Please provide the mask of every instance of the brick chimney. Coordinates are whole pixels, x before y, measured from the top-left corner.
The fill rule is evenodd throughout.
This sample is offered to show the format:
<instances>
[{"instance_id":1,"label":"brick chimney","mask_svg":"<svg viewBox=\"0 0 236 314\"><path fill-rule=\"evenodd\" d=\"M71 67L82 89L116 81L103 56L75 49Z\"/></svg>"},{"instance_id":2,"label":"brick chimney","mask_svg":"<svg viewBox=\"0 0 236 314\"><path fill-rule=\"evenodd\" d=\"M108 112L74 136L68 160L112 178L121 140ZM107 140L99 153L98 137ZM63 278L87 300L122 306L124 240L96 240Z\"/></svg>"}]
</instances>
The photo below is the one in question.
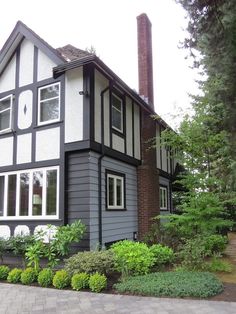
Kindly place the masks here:
<instances>
[{"instance_id":1,"label":"brick chimney","mask_svg":"<svg viewBox=\"0 0 236 314\"><path fill-rule=\"evenodd\" d=\"M152 49L152 33L151 29L152 25L147 15L144 13L137 17L137 24L138 46L138 61L139 83L139 92L140 96L144 96L149 105L154 109L154 104L153 81L153 72Z\"/></svg>"},{"instance_id":2,"label":"brick chimney","mask_svg":"<svg viewBox=\"0 0 236 314\"><path fill-rule=\"evenodd\" d=\"M150 140L156 136L156 122L146 110L141 110L141 154L142 164L137 168L138 186L138 239L142 240L147 232L149 231L153 223L153 217L157 216L160 212L159 205L159 174L156 163L156 149L150 149ZM151 27L151 23L146 14L142 14L137 17L138 35L138 56L139 78L139 93L148 99L149 104L154 110L153 99L153 81L152 58L152 48Z\"/></svg>"}]
</instances>

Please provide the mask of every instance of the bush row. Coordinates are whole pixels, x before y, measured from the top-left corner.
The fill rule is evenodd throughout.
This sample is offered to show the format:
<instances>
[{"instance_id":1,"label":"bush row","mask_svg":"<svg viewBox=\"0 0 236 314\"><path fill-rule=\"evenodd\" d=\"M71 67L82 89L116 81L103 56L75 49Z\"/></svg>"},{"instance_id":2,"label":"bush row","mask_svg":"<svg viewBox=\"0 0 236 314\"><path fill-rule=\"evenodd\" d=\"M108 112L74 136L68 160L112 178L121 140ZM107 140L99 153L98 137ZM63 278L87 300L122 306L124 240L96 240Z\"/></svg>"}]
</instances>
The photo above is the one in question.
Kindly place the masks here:
<instances>
[{"instance_id":1,"label":"bush row","mask_svg":"<svg viewBox=\"0 0 236 314\"><path fill-rule=\"evenodd\" d=\"M107 284L107 279L105 275L97 272L93 274L81 273L74 274L72 278L66 270L59 270L54 273L51 269L46 268L42 270L38 273L34 269L30 267L23 270L19 268L15 268L11 270L8 266L2 265L0 268L0 280L6 280L10 283L21 283L25 285L29 285L36 282L42 287L48 287L52 285L58 289L63 289L67 287L71 286L73 290L79 290L88 288L94 292L99 292L106 288Z\"/></svg>"}]
</instances>

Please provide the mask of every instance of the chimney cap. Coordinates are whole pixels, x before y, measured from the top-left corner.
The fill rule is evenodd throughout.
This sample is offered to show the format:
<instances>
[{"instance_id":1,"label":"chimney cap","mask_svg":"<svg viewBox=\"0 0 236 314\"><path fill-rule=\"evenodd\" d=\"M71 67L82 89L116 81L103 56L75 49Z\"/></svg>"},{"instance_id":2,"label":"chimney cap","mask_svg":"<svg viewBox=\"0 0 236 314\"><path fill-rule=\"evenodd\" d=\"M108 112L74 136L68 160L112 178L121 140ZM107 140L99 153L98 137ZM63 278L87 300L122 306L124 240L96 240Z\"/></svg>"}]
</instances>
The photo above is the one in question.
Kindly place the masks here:
<instances>
[{"instance_id":1,"label":"chimney cap","mask_svg":"<svg viewBox=\"0 0 236 314\"><path fill-rule=\"evenodd\" d=\"M139 20L144 19L147 21L148 21L148 22L152 27L152 24L147 14L146 13L142 13L136 17L138 21Z\"/></svg>"}]
</instances>

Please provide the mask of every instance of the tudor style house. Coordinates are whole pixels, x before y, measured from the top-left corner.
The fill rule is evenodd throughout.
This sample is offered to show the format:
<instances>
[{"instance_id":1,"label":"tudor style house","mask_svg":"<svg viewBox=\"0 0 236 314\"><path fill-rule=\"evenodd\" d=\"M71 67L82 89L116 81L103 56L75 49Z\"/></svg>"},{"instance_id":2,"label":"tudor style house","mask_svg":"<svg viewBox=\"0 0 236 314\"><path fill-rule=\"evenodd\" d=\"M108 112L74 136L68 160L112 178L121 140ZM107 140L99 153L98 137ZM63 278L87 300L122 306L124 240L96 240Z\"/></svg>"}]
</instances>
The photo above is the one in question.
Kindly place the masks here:
<instances>
[{"instance_id":1,"label":"tudor style house","mask_svg":"<svg viewBox=\"0 0 236 314\"><path fill-rule=\"evenodd\" d=\"M155 120L150 116L155 115L153 99L151 31L151 24L146 14L138 16L139 95L129 87L95 55L69 45L55 50L19 20L0 52L0 237L34 232L48 224L57 225L70 223L79 218L87 225L86 233L81 245L84 249L94 248L99 244L104 246L121 239L139 239L150 229L151 219L161 211L168 212L172 211L171 192L171 178L175 170L175 162L171 155L171 151L160 145L161 133L168 126L161 119ZM147 149L149 145L146 141L157 136L157 149Z\"/></svg>"}]
</instances>

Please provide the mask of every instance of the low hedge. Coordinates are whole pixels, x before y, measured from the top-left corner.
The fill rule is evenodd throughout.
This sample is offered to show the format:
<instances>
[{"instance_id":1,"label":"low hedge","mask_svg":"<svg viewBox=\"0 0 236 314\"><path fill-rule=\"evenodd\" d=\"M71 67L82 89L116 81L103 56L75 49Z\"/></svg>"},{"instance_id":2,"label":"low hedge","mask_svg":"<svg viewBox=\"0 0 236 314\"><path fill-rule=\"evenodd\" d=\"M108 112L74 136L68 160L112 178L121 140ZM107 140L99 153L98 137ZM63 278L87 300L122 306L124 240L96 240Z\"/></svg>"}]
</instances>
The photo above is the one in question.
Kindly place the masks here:
<instances>
[{"instance_id":1,"label":"low hedge","mask_svg":"<svg viewBox=\"0 0 236 314\"><path fill-rule=\"evenodd\" d=\"M195 297L206 298L218 294L223 291L223 287L222 283L218 280L216 276L210 273L206 272L159 272L135 277L131 277L125 281L120 283L115 284L114 287L119 293L130 292L136 294L152 296L187 297Z\"/></svg>"}]
</instances>

